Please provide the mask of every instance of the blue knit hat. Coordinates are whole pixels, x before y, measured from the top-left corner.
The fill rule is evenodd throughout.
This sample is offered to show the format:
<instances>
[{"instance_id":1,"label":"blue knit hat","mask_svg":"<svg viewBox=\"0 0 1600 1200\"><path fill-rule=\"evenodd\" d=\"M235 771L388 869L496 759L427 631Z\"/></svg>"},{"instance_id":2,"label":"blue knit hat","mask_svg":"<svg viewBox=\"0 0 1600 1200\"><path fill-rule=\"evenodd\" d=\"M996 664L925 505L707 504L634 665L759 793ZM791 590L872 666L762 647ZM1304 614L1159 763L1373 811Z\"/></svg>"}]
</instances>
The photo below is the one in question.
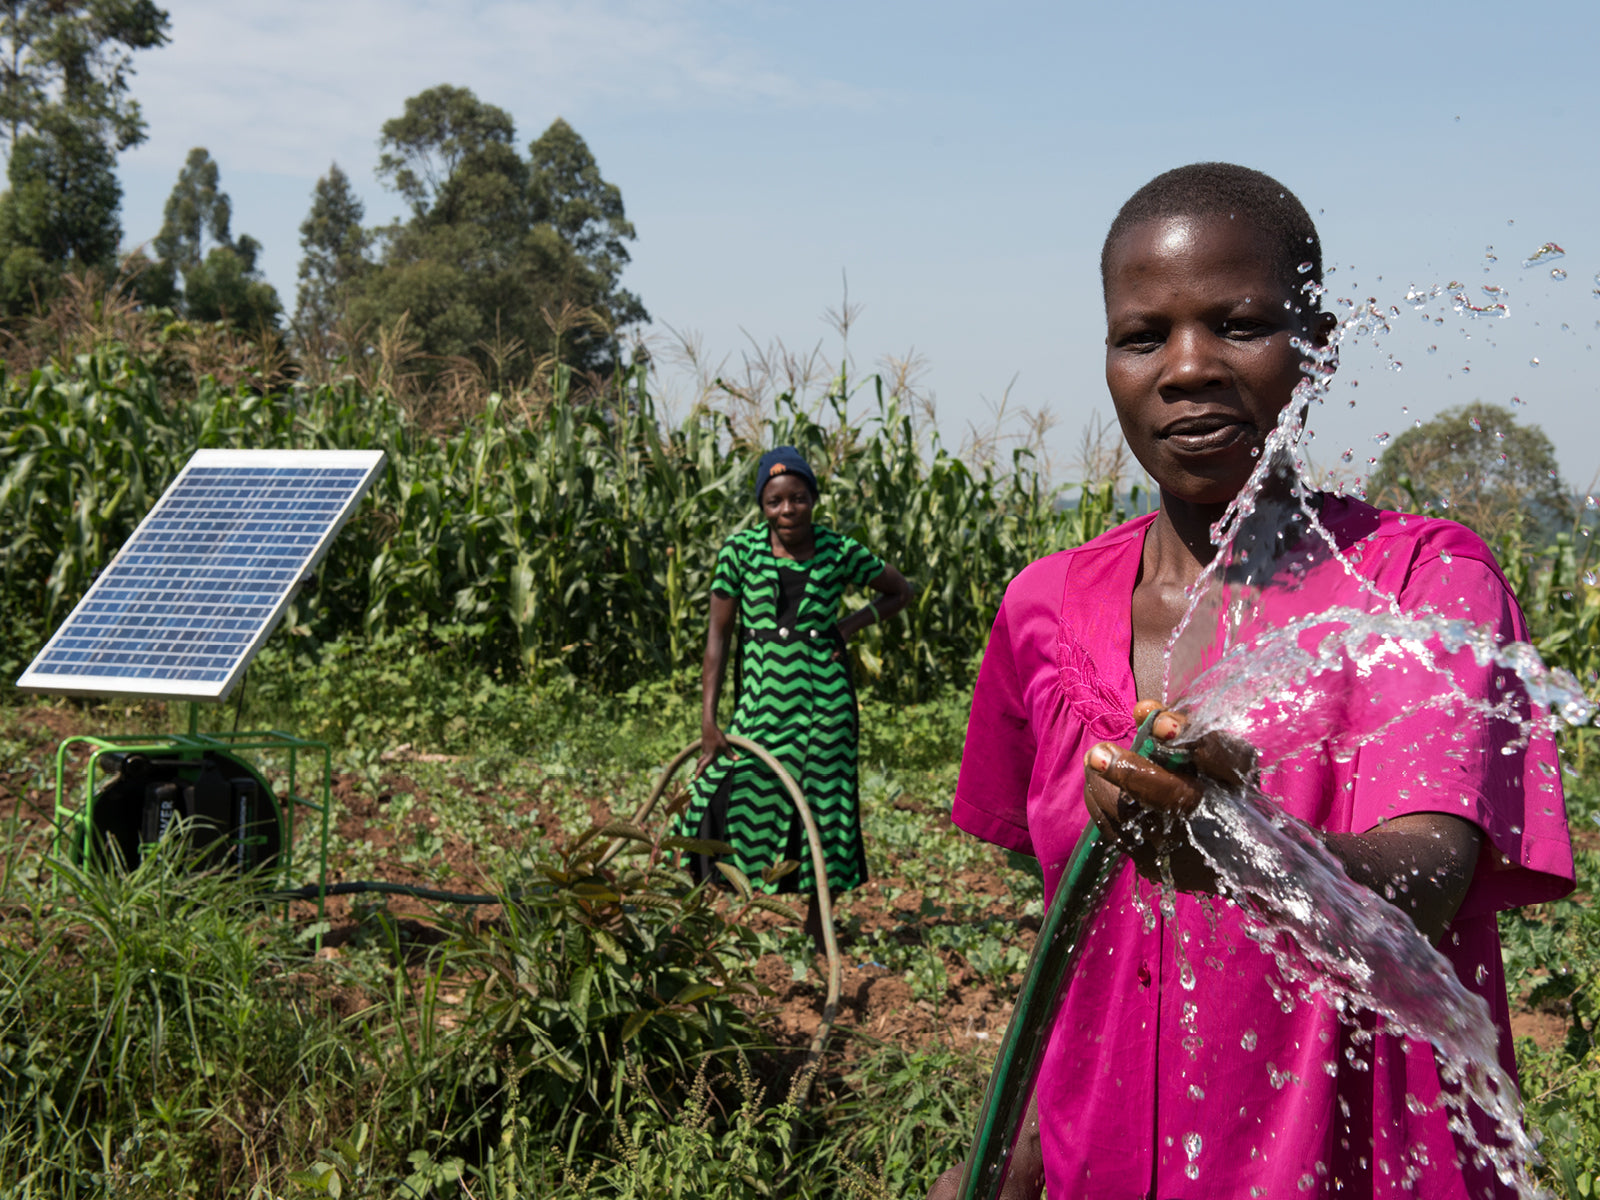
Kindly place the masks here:
<instances>
[{"instance_id":1,"label":"blue knit hat","mask_svg":"<svg viewBox=\"0 0 1600 1200\"><path fill-rule=\"evenodd\" d=\"M803 478L814 498L820 493L816 479L811 467L793 446L778 446L764 453L758 464L755 483L755 498L759 505L765 484L773 478L785 474L794 474Z\"/></svg>"}]
</instances>

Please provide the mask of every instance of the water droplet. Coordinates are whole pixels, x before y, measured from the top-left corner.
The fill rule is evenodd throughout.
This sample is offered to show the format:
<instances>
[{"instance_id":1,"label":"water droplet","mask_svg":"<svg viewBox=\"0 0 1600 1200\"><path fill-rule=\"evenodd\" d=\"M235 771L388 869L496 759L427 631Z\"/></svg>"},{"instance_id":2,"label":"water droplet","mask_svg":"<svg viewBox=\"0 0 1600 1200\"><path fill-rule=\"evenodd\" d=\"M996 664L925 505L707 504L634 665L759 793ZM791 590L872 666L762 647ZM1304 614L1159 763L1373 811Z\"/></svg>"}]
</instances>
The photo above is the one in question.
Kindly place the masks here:
<instances>
[{"instance_id":1,"label":"water droplet","mask_svg":"<svg viewBox=\"0 0 1600 1200\"><path fill-rule=\"evenodd\" d=\"M1343 452L1341 456L1341 460L1346 463L1351 462L1354 454L1353 447Z\"/></svg>"},{"instance_id":2,"label":"water droplet","mask_svg":"<svg viewBox=\"0 0 1600 1200\"><path fill-rule=\"evenodd\" d=\"M1530 366L1534 367L1538 367L1540 364L1540 360L1536 355L1530 359Z\"/></svg>"},{"instance_id":3,"label":"water droplet","mask_svg":"<svg viewBox=\"0 0 1600 1200\"><path fill-rule=\"evenodd\" d=\"M1551 262L1564 257L1565 251L1558 245L1552 242L1545 243L1529 257L1523 260L1522 265L1525 269L1539 264Z\"/></svg>"},{"instance_id":4,"label":"water droplet","mask_svg":"<svg viewBox=\"0 0 1600 1200\"><path fill-rule=\"evenodd\" d=\"M1593 511L1600 507L1600 501L1597 501L1596 497L1592 495L1587 495L1585 501L1585 509Z\"/></svg>"},{"instance_id":5,"label":"water droplet","mask_svg":"<svg viewBox=\"0 0 1600 1200\"><path fill-rule=\"evenodd\" d=\"M1205 1099L1205 1091L1197 1084L1191 1084L1188 1089L1188 1095L1191 1100L1199 1101Z\"/></svg>"},{"instance_id":6,"label":"water droplet","mask_svg":"<svg viewBox=\"0 0 1600 1200\"><path fill-rule=\"evenodd\" d=\"M1257 1042L1257 1033L1252 1029L1247 1029L1243 1034L1241 1040L1241 1048L1247 1051L1252 1051L1256 1048Z\"/></svg>"},{"instance_id":7,"label":"water droplet","mask_svg":"<svg viewBox=\"0 0 1600 1200\"><path fill-rule=\"evenodd\" d=\"M1475 416L1471 416L1469 419L1469 426L1476 432L1482 432L1482 426L1479 418Z\"/></svg>"},{"instance_id":8,"label":"water droplet","mask_svg":"<svg viewBox=\"0 0 1600 1200\"><path fill-rule=\"evenodd\" d=\"M1587 585L1592 587L1600 585L1600 573L1594 570L1589 570L1584 573L1583 577L1584 581Z\"/></svg>"},{"instance_id":9,"label":"water droplet","mask_svg":"<svg viewBox=\"0 0 1600 1200\"><path fill-rule=\"evenodd\" d=\"M1521 399L1520 396L1514 395L1511 398L1511 403L1513 407L1526 406L1527 402Z\"/></svg>"},{"instance_id":10,"label":"water droplet","mask_svg":"<svg viewBox=\"0 0 1600 1200\"><path fill-rule=\"evenodd\" d=\"M1431 355L1436 354L1438 349L1437 344L1430 344L1427 349L1427 353Z\"/></svg>"},{"instance_id":11,"label":"water droplet","mask_svg":"<svg viewBox=\"0 0 1600 1200\"><path fill-rule=\"evenodd\" d=\"M1448 565L1453 561L1453 557L1450 552L1441 550L1439 555L1441 562L1442 562Z\"/></svg>"},{"instance_id":12,"label":"water droplet","mask_svg":"<svg viewBox=\"0 0 1600 1200\"><path fill-rule=\"evenodd\" d=\"M1555 281L1563 281L1567 279L1568 275L1567 270L1560 268L1553 268L1550 272L1551 279Z\"/></svg>"},{"instance_id":13,"label":"water droplet","mask_svg":"<svg viewBox=\"0 0 1600 1200\"><path fill-rule=\"evenodd\" d=\"M1304 1192L1311 1190L1315 1185L1315 1178L1312 1173L1308 1172L1301 1176L1297 1182L1297 1189Z\"/></svg>"},{"instance_id":14,"label":"water droplet","mask_svg":"<svg viewBox=\"0 0 1600 1200\"><path fill-rule=\"evenodd\" d=\"M1385 446L1390 439L1391 434L1386 431L1373 436L1373 441L1380 446Z\"/></svg>"}]
</instances>

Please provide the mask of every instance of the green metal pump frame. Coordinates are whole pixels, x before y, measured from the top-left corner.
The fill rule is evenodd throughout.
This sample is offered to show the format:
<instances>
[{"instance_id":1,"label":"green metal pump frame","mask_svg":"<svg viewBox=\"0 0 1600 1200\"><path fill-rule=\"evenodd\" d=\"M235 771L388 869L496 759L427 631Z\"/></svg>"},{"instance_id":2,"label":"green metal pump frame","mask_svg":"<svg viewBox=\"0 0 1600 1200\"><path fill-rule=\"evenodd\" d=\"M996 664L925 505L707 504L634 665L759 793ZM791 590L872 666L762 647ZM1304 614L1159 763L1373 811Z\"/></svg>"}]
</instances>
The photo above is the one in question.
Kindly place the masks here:
<instances>
[{"instance_id":1,"label":"green metal pump frame","mask_svg":"<svg viewBox=\"0 0 1600 1200\"><path fill-rule=\"evenodd\" d=\"M94 834L93 812L97 788L107 775L100 762L107 754L143 753L199 760L207 751L229 754L254 774L275 810L280 833L280 849L272 869L286 887L293 882L296 812L307 809L315 821L317 921L324 920L332 801L332 766L330 745L278 731L199 733L197 706L192 704L187 734L77 735L60 742L56 752L54 802L55 841L58 849L74 849L87 862ZM281 797L267 782L256 765L239 755L251 752L276 754L282 759L283 793ZM69 804L67 779L74 748L86 746L91 750L83 770L81 806ZM299 791L305 786L320 799Z\"/></svg>"}]
</instances>

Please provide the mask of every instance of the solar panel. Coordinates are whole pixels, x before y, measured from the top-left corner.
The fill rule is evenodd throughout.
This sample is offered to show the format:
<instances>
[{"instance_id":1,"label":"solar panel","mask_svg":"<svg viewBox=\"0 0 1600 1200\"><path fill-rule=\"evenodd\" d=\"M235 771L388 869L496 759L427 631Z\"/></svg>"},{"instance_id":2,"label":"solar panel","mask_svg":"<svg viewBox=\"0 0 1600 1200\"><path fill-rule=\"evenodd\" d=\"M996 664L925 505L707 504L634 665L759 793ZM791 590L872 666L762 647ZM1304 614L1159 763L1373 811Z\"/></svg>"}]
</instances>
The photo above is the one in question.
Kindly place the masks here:
<instances>
[{"instance_id":1,"label":"solar panel","mask_svg":"<svg viewBox=\"0 0 1600 1200\"><path fill-rule=\"evenodd\" d=\"M25 691L217 701L226 696L283 615L299 582L308 577L372 482L384 459L383 451L198 450L16 684Z\"/></svg>"}]
</instances>

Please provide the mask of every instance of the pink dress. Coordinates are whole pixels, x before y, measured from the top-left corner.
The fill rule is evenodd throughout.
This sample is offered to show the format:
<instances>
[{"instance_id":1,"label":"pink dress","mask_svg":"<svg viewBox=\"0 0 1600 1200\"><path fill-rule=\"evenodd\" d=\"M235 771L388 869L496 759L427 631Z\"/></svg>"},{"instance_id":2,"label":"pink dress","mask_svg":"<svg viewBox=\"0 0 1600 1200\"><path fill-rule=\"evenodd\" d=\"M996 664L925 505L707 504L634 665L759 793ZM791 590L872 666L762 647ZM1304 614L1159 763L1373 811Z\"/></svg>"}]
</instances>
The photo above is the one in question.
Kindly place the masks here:
<instances>
[{"instance_id":1,"label":"pink dress","mask_svg":"<svg viewBox=\"0 0 1600 1200\"><path fill-rule=\"evenodd\" d=\"M1154 893L1124 859L1094 923L1047 1049L1037 1091L1048 1194L1054 1197L1497 1196L1498 1183L1464 1154L1436 1101L1440 1083L1431 1047L1394 1036L1355 1037L1320 998L1288 1003L1273 961L1244 936L1232 904L1177 896L1175 918L1149 917ZM1450 703L1408 701L1438 688L1438 678L1403 664L1369 664L1321 676L1323 718L1378 722L1374 738L1360 745L1263 748L1263 790L1292 815L1325 831L1364 831L1405 812L1444 811L1472 819L1486 834L1476 876L1441 948L1465 984L1486 998L1498 1027L1501 1061L1514 1072L1495 912L1556 897L1572 887L1572 861L1558 776L1547 740L1510 755L1498 752L1510 726L1482 721L1466 740ZM978 678L953 813L954 823L974 835L1040 859L1049 898L1088 819L1082 799L1084 753L1099 740L1127 744L1134 731L1129 608L1150 516L1026 567L1007 589ZM1477 536L1455 523L1380 512L1355 501L1326 497L1321 518L1358 573L1409 611L1437 611L1491 627L1503 640L1526 640L1526 625L1492 556ZM1338 604L1378 612L1387 604L1331 559L1306 573L1289 607L1311 614ZM1499 697L1507 682L1504 670L1475 667L1466 650L1448 659L1468 693ZM1193 989L1178 985L1183 962L1195 972ZM1322 630L1300 635L1308 649Z\"/></svg>"}]
</instances>

